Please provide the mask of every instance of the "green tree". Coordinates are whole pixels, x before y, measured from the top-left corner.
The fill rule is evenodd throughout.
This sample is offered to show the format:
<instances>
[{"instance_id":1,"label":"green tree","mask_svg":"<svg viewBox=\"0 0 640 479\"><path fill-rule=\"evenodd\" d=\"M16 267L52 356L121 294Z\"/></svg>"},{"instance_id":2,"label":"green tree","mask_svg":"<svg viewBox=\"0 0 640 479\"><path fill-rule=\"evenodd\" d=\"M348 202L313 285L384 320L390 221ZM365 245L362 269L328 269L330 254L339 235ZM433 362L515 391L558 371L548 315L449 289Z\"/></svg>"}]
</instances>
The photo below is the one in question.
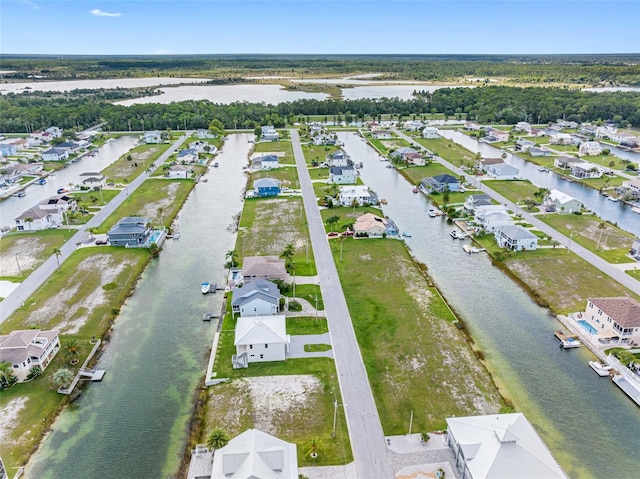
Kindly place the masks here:
<instances>
[{"instance_id":1,"label":"green tree","mask_svg":"<svg viewBox=\"0 0 640 479\"><path fill-rule=\"evenodd\" d=\"M52 252L56 258L58 268L60 266L60 262L59 258L62 254L61 249L57 247L52 250Z\"/></svg>"},{"instance_id":2,"label":"green tree","mask_svg":"<svg viewBox=\"0 0 640 479\"><path fill-rule=\"evenodd\" d=\"M292 263L292 259L295 253L295 249L293 244L289 242L285 247L283 251L280 256L280 257L285 259L285 265L287 269L289 269Z\"/></svg>"},{"instance_id":3,"label":"green tree","mask_svg":"<svg viewBox=\"0 0 640 479\"><path fill-rule=\"evenodd\" d=\"M14 385L18 381L13 371L12 364L8 361L0 361L0 391L9 388Z\"/></svg>"},{"instance_id":4,"label":"green tree","mask_svg":"<svg viewBox=\"0 0 640 479\"><path fill-rule=\"evenodd\" d=\"M313 436L315 437L311 437L306 445L305 456L309 456L313 459L317 459L319 457L320 453L324 448L324 443L322 439L317 436Z\"/></svg>"},{"instance_id":5,"label":"green tree","mask_svg":"<svg viewBox=\"0 0 640 479\"><path fill-rule=\"evenodd\" d=\"M226 431L220 428L215 428L217 429L212 430L207 439L207 446L210 450L214 451L223 447L226 446L229 441L228 435Z\"/></svg>"},{"instance_id":6,"label":"green tree","mask_svg":"<svg viewBox=\"0 0 640 479\"><path fill-rule=\"evenodd\" d=\"M333 215L326 220L326 223L330 225L330 231L333 232L333 228L335 224L339 221L340 217L341 216L335 215Z\"/></svg>"},{"instance_id":7,"label":"green tree","mask_svg":"<svg viewBox=\"0 0 640 479\"><path fill-rule=\"evenodd\" d=\"M52 376L52 380L55 385L59 387L66 387L70 385L74 378L74 374L67 368L61 368L56 371Z\"/></svg>"},{"instance_id":8,"label":"green tree","mask_svg":"<svg viewBox=\"0 0 640 479\"><path fill-rule=\"evenodd\" d=\"M534 198L527 197L522 200L522 202L526 207L529 211L532 211L535 207L537 204L536 200L532 199Z\"/></svg>"},{"instance_id":9,"label":"green tree","mask_svg":"<svg viewBox=\"0 0 640 479\"><path fill-rule=\"evenodd\" d=\"M448 204L450 197L450 191L447 185L444 189L443 192L443 202L445 205Z\"/></svg>"},{"instance_id":10,"label":"green tree","mask_svg":"<svg viewBox=\"0 0 640 479\"><path fill-rule=\"evenodd\" d=\"M619 360L621 364L627 366L631 363L637 361L637 359L634 354L627 350L619 350L614 353L615 357Z\"/></svg>"},{"instance_id":11,"label":"green tree","mask_svg":"<svg viewBox=\"0 0 640 479\"><path fill-rule=\"evenodd\" d=\"M225 256L227 263L225 263L225 268L230 269L238 266L239 264L238 258L239 259L237 251L235 249L233 250L228 250Z\"/></svg>"},{"instance_id":12,"label":"green tree","mask_svg":"<svg viewBox=\"0 0 640 479\"><path fill-rule=\"evenodd\" d=\"M64 353L65 357L70 360L70 363L74 364L78 362L78 357L84 352L84 348L81 342L75 337L72 337L65 340L62 346Z\"/></svg>"}]
</instances>

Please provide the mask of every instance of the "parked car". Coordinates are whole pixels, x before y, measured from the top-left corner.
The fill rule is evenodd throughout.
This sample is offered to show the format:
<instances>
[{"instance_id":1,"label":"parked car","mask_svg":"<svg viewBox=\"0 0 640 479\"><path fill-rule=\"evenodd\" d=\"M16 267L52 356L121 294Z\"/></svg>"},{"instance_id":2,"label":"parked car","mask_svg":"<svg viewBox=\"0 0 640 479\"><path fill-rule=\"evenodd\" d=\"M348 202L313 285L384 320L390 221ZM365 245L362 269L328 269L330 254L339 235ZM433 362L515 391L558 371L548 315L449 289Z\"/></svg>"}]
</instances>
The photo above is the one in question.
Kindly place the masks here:
<instances>
[{"instance_id":1,"label":"parked car","mask_svg":"<svg viewBox=\"0 0 640 479\"><path fill-rule=\"evenodd\" d=\"M109 242L105 239L97 239L95 242L96 245L107 245L108 243Z\"/></svg>"}]
</instances>

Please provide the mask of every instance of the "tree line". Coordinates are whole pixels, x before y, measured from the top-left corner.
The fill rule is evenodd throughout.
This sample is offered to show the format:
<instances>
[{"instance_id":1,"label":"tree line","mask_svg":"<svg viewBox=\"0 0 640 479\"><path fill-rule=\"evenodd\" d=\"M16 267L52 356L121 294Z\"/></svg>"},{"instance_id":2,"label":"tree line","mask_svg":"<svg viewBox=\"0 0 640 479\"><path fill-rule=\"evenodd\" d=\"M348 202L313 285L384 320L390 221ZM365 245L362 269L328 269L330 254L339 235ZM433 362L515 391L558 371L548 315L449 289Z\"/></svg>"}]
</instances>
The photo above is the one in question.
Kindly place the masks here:
<instances>
[{"instance_id":1,"label":"tree line","mask_svg":"<svg viewBox=\"0 0 640 479\"><path fill-rule=\"evenodd\" d=\"M612 119L635 126L640 126L640 92L610 92L600 93L554 88L497 87L443 88L432 93L416 92L416 97L408 100L393 98L347 100L341 99L318 100L306 99L272 105L264 103L235 102L230 104L217 104L206 101L185 101L166 104L141 104L129 106L115 105L99 93L70 94L49 96L29 93L0 95L0 131L22 133L48 128L53 125L66 129L83 129L103 122L106 129L114 131L184 129L207 128L213 118L220 120L226 129L253 129L258 125L273 124L277 129L291 124L302 116L318 115L330 120L348 122L369 119L379 119L383 115L398 119L423 117L429 114L442 114L447 118L469 119L492 124L513 124L519 121L544 123L562 118L582 122Z\"/></svg>"}]
</instances>

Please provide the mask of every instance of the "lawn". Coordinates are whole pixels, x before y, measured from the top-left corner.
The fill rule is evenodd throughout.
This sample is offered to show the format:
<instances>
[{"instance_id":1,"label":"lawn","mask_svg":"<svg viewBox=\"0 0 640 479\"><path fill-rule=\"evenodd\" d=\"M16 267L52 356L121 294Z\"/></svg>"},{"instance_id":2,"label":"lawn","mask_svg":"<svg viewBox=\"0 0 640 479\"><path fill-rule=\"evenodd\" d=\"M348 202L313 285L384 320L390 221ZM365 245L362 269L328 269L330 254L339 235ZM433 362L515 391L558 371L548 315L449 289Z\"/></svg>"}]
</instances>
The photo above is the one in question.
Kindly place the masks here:
<instances>
[{"instance_id":1,"label":"lawn","mask_svg":"<svg viewBox=\"0 0 640 479\"><path fill-rule=\"evenodd\" d=\"M310 173L311 180L324 179L328 179L329 177L329 168L310 168L309 171L309 175Z\"/></svg>"},{"instance_id":2,"label":"lawn","mask_svg":"<svg viewBox=\"0 0 640 479\"><path fill-rule=\"evenodd\" d=\"M465 164L471 166L475 165L476 161L476 155L459 145L450 140L444 138L432 139L421 139L417 138L416 141L429 150L439 156L459 167Z\"/></svg>"},{"instance_id":3,"label":"lawn","mask_svg":"<svg viewBox=\"0 0 640 479\"><path fill-rule=\"evenodd\" d=\"M554 163L555 157L551 156L541 157L537 157L531 156L529 153L518 151L513 154L519 157L526 161L545 167L550 169L554 167Z\"/></svg>"},{"instance_id":4,"label":"lawn","mask_svg":"<svg viewBox=\"0 0 640 479\"><path fill-rule=\"evenodd\" d=\"M501 195L514 202L518 203L527 198L535 199L534 193L540 189L527 180L485 180L483 184Z\"/></svg>"},{"instance_id":5,"label":"lawn","mask_svg":"<svg viewBox=\"0 0 640 479\"><path fill-rule=\"evenodd\" d=\"M308 165L310 165L312 161L318 162L318 164L326 161L326 157L331 154L338 150L338 148L334 146L322 145L302 145L302 148L304 156Z\"/></svg>"},{"instance_id":6,"label":"lawn","mask_svg":"<svg viewBox=\"0 0 640 479\"><path fill-rule=\"evenodd\" d=\"M245 201L235 248L239 255L241 261L244 256L267 255L279 256L288 244L293 244L295 253L292 259L296 266L295 274L303 276L316 275L316 270L302 200L299 196L298 197L272 198L254 199Z\"/></svg>"},{"instance_id":7,"label":"lawn","mask_svg":"<svg viewBox=\"0 0 640 479\"><path fill-rule=\"evenodd\" d=\"M634 270L627 270L626 273L637 280L639 280L640 282L640 269L636 269Z\"/></svg>"},{"instance_id":8,"label":"lawn","mask_svg":"<svg viewBox=\"0 0 640 479\"><path fill-rule=\"evenodd\" d=\"M414 185L419 185L423 178L435 176L443 174L454 174L446 167L439 163L434 162L424 166L419 166L401 169L397 170Z\"/></svg>"},{"instance_id":9,"label":"lawn","mask_svg":"<svg viewBox=\"0 0 640 479\"><path fill-rule=\"evenodd\" d=\"M69 195L77 199L78 207L83 208L100 207L110 202L122 190L116 189L102 189L98 191L73 192Z\"/></svg>"},{"instance_id":10,"label":"lawn","mask_svg":"<svg viewBox=\"0 0 640 479\"><path fill-rule=\"evenodd\" d=\"M402 242L377 239L347 240L343 243L343 261L340 260L340 246L332 241L332 249L385 434L406 434L410 413L414 411L413 428L417 431L431 431L445 428L445 417L495 413L500 409L500 397L489 375L476 358L465 336L452 324L455 318L439 294L422 275L410 257Z\"/></svg>"},{"instance_id":11,"label":"lawn","mask_svg":"<svg viewBox=\"0 0 640 479\"><path fill-rule=\"evenodd\" d=\"M351 227L357 218L362 215L369 212L379 216L384 217L382 210L372 206L365 206L361 207L341 207L324 209L320 211L321 217L325 225L325 229L327 232L334 231L340 232L345 230L348 226ZM338 216L338 221L331 226L330 224L326 223L327 219L334 216Z\"/></svg>"},{"instance_id":12,"label":"lawn","mask_svg":"<svg viewBox=\"0 0 640 479\"><path fill-rule=\"evenodd\" d=\"M108 180L117 183L124 183L129 182L144 172L147 167L169 148L170 144L144 144L134 148L106 168L101 172ZM127 160L130 156L131 160Z\"/></svg>"},{"instance_id":13,"label":"lawn","mask_svg":"<svg viewBox=\"0 0 640 479\"><path fill-rule=\"evenodd\" d=\"M15 232L3 237L0 242L1 272L1 278L24 279L52 255L55 248L60 248L66 241L69 234L66 229L49 229L41 231L25 232ZM76 233L72 230L71 234Z\"/></svg>"},{"instance_id":14,"label":"lawn","mask_svg":"<svg viewBox=\"0 0 640 479\"><path fill-rule=\"evenodd\" d=\"M619 228L592 215L568 215L550 214L537 217L542 221L566 236L572 235L572 240L577 243L595 253L606 261L615 264L632 262L627 255L634 239L633 235L624 231Z\"/></svg>"},{"instance_id":15,"label":"lawn","mask_svg":"<svg viewBox=\"0 0 640 479\"><path fill-rule=\"evenodd\" d=\"M252 172L251 174L250 185L258 179L267 177L281 181L281 185L293 189L298 189L300 188L297 171L294 167L284 167L276 169Z\"/></svg>"},{"instance_id":16,"label":"lawn","mask_svg":"<svg viewBox=\"0 0 640 479\"><path fill-rule=\"evenodd\" d=\"M279 163L284 164L295 164L295 160L293 154L292 145L290 141L270 141L266 142L261 142L255 143L255 153L284 153L284 157L279 155Z\"/></svg>"},{"instance_id":17,"label":"lawn","mask_svg":"<svg viewBox=\"0 0 640 479\"><path fill-rule=\"evenodd\" d=\"M309 302L311 306L315 307L316 296L318 301L318 310L324 310L324 305L320 289L316 284L296 284L296 289L295 293L297 298L302 298ZM280 291L283 296L293 297L293 287L285 291Z\"/></svg>"},{"instance_id":18,"label":"lawn","mask_svg":"<svg viewBox=\"0 0 640 479\"><path fill-rule=\"evenodd\" d=\"M623 185L621 184L627 179L616 175L612 176L604 175L602 177L598 178L583 179L579 181L592 188L597 189L606 188L610 188Z\"/></svg>"}]
</instances>

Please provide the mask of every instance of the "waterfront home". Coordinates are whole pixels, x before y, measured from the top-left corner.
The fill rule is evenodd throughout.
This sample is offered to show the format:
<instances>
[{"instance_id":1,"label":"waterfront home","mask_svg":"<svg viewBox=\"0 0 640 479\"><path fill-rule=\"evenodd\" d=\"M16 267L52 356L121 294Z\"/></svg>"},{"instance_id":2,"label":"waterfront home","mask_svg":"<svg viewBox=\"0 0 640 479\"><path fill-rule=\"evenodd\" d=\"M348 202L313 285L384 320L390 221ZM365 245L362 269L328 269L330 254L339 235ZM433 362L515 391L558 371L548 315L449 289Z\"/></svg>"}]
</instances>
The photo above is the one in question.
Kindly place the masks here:
<instances>
[{"instance_id":1,"label":"waterfront home","mask_svg":"<svg viewBox=\"0 0 640 479\"><path fill-rule=\"evenodd\" d=\"M242 267L242 277L245 282L251 281L260 278L270 280L280 279L281 280L288 280L289 276L286 270L285 261L276 256L251 256L249 257L244 257Z\"/></svg>"},{"instance_id":2,"label":"waterfront home","mask_svg":"<svg viewBox=\"0 0 640 479\"><path fill-rule=\"evenodd\" d=\"M528 420L522 413L512 413L481 416L459 417L447 418L447 443L455 458L455 466L463 479L502 479L516 476L520 479L567 479L566 475L551 454L549 450Z\"/></svg>"},{"instance_id":3,"label":"waterfront home","mask_svg":"<svg viewBox=\"0 0 640 479\"><path fill-rule=\"evenodd\" d=\"M579 123L573 121L569 121L561 119L558 119L554 125L555 126L561 129L576 129L579 127Z\"/></svg>"},{"instance_id":4,"label":"waterfront home","mask_svg":"<svg viewBox=\"0 0 640 479\"><path fill-rule=\"evenodd\" d=\"M28 176L30 175L34 176L38 175L42 172L43 168L43 163L15 163L10 165L3 167L3 170L8 177L16 181L24 176Z\"/></svg>"},{"instance_id":5,"label":"waterfront home","mask_svg":"<svg viewBox=\"0 0 640 479\"><path fill-rule=\"evenodd\" d=\"M45 132L52 136L54 138L58 138L62 136L62 130L59 128L55 126L53 126L46 129Z\"/></svg>"},{"instance_id":6,"label":"waterfront home","mask_svg":"<svg viewBox=\"0 0 640 479\"><path fill-rule=\"evenodd\" d=\"M190 166L179 164L181 165L174 165L170 166L169 171L168 169L167 175L169 179L186 179L190 177L193 171Z\"/></svg>"},{"instance_id":7,"label":"waterfront home","mask_svg":"<svg viewBox=\"0 0 640 479\"><path fill-rule=\"evenodd\" d=\"M289 348L290 337L286 332L285 315L264 316L239 317L236 323L234 344L237 353L232 357L233 367L238 368L248 367L248 363L257 362L284 361Z\"/></svg>"},{"instance_id":8,"label":"waterfront home","mask_svg":"<svg viewBox=\"0 0 640 479\"><path fill-rule=\"evenodd\" d=\"M209 462L212 471L210 476L200 476L215 479L246 479L250 478L271 479L298 479L297 449L295 444L286 442L256 429L249 429L233 439L225 446L215 451L213 462Z\"/></svg>"},{"instance_id":9,"label":"waterfront home","mask_svg":"<svg viewBox=\"0 0 640 479\"><path fill-rule=\"evenodd\" d=\"M207 129L199 128L201 129L197 129L196 134L197 137L202 139L209 138L215 138L218 136Z\"/></svg>"},{"instance_id":10,"label":"waterfront home","mask_svg":"<svg viewBox=\"0 0 640 479\"><path fill-rule=\"evenodd\" d=\"M456 178L451 175L447 174L443 174L432 177L423 178L420 184L422 188L426 193L437 192L443 192L446 188L450 191L454 192L458 190L460 186L460 181Z\"/></svg>"},{"instance_id":11,"label":"waterfront home","mask_svg":"<svg viewBox=\"0 0 640 479\"><path fill-rule=\"evenodd\" d=\"M638 138L634 135L628 132L617 132L615 133L610 133L608 136L611 140L619 144L628 144L630 145L638 143Z\"/></svg>"},{"instance_id":12,"label":"waterfront home","mask_svg":"<svg viewBox=\"0 0 640 479\"><path fill-rule=\"evenodd\" d=\"M73 197L69 196L66 194L59 194L48 198L38 203L37 207L50 212L54 212L61 213L69 211L77 211L77 200Z\"/></svg>"},{"instance_id":13,"label":"waterfront home","mask_svg":"<svg viewBox=\"0 0 640 479\"><path fill-rule=\"evenodd\" d=\"M272 155L265 155L254 157L252 160L252 169L257 170L266 170L275 169L280 167L279 163L279 159L277 155L270 154Z\"/></svg>"},{"instance_id":14,"label":"waterfront home","mask_svg":"<svg viewBox=\"0 0 640 479\"><path fill-rule=\"evenodd\" d=\"M556 189L551 189L545 201L545 206L547 211L555 211L559 213L573 213L581 211L583 205L580 201Z\"/></svg>"},{"instance_id":15,"label":"waterfront home","mask_svg":"<svg viewBox=\"0 0 640 479\"><path fill-rule=\"evenodd\" d=\"M464 128L465 130L476 131L480 130L482 128L481 125L476 122L475 122L468 121L464 123Z\"/></svg>"},{"instance_id":16,"label":"waterfront home","mask_svg":"<svg viewBox=\"0 0 640 479\"><path fill-rule=\"evenodd\" d=\"M549 143L553 145L571 145L573 140L570 134L562 133L554 132L555 133L550 133L549 138Z\"/></svg>"},{"instance_id":17,"label":"waterfront home","mask_svg":"<svg viewBox=\"0 0 640 479\"><path fill-rule=\"evenodd\" d=\"M514 180L519 179L519 169L511 165L502 162L486 166L486 170L487 174L497 179L502 180Z\"/></svg>"},{"instance_id":18,"label":"waterfront home","mask_svg":"<svg viewBox=\"0 0 640 479\"><path fill-rule=\"evenodd\" d=\"M504 225L495 228L494 236L498 245L502 248L516 251L533 250L537 249L538 237L524 227L517 225Z\"/></svg>"},{"instance_id":19,"label":"waterfront home","mask_svg":"<svg viewBox=\"0 0 640 479\"><path fill-rule=\"evenodd\" d=\"M506 211L492 208L478 208L474 217L475 223L482 228L487 233L495 233L496 230L506 226L513 225L513 219ZM490 205L493 206L502 206L500 205Z\"/></svg>"},{"instance_id":20,"label":"waterfront home","mask_svg":"<svg viewBox=\"0 0 640 479\"><path fill-rule=\"evenodd\" d=\"M469 212L474 212L478 207L487 205L491 205L492 203L491 197L485 194L475 194L467 197L464 204L464 209Z\"/></svg>"},{"instance_id":21,"label":"waterfront home","mask_svg":"<svg viewBox=\"0 0 640 479\"><path fill-rule=\"evenodd\" d=\"M162 140L161 133L157 130L153 131L151 131L143 133L143 140L145 144L156 144L161 143Z\"/></svg>"},{"instance_id":22,"label":"waterfront home","mask_svg":"<svg viewBox=\"0 0 640 479\"><path fill-rule=\"evenodd\" d=\"M189 149L193 150L197 153L208 151L215 153L216 147L208 143L201 140L197 140L188 144ZM208 147L208 150L205 148Z\"/></svg>"},{"instance_id":23,"label":"waterfront home","mask_svg":"<svg viewBox=\"0 0 640 479\"><path fill-rule=\"evenodd\" d=\"M349 157L344 150L340 149L326 156L326 162L327 166L332 167L344 167L352 165L352 162Z\"/></svg>"},{"instance_id":24,"label":"waterfront home","mask_svg":"<svg viewBox=\"0 0 640 479\"><path fill-rule=\"evenodd\" d=\"M572 165L577 164L582 162L583 160L575 157L569 156L569 157L565 156L559 157L554 159L554 167L562 169L571 169Z\"/></svg>"},{"instance_id":25,"label":"waterfront home","mask_svg":"<svg viewBox=\"0 0 640 479\"><path fill-rule=\"evenodd\" d=\"M126 217L121 219L118 223L111 228L107 234L108 241L113 246L141 246L146 244L151 234L150 223L149 219L142 217Z\"/></svg>"},{"instance_id":26,"label":"waterfront home","mask_svg":"<svg viewBox=\"0 0 640 479\"><path fill-rule=\"evenodd\" d=\"M405 154L405 162L408 164L412 164L415 166L425 166L426 164L426 160L422 155L421 153L417 152L412 152L414 153L409 153Z\"/></svg>"},{"instance_id":27,"label":"waterfront home","mask_svg":"<svg viewBox=\"0 0 640 479\"><path fill-rule=\"evenodd\" d=\"M432 126L428 126L423 129L422 133L422 137L425 139L435 139L439 138L439 132L437 128Z\"/></svg>"},{"instance_id":28,"label":"waterfront home","mask_svg":"<svg viewBox=\"0 0 640 479\"><path fill-rule=\"evenodd\" d=\"M60 343L58 335L59 330L50 330L30 329L13 331L6 335L0 335L0 362L8 361L11 364L13 373L19 382L25 381L30 373L33 367L39 367L41 371L45 370L60 348Z\"/></svg>"},{"instance_id":29,"label":"waterfront home","mask_svg":"<svg viewBox=\"0 0 640 479\"><path fill-rule=\"evenodd\" d=\"M104 188L106 185L106 177L98 172L85 172L80 175L81 181L81 185L86 187L93 188Z\"/></svg>"},{"instance_id":30,"label":"waterfront home","mask_svg":"<svg viewBox=\"0 0 640 479\"><path fill-rule=\"evenodd\" d=\"M371 213L365 213L357 218L353 226L354 234L356 236L380 237L389 234L389 223L386 219ZM397 234L397 232L393 227L391 232Z\"/></svg>"},{"instance_id":31,"label":"waterfront home","mask_svg":"<svg viewBox=\"0 0 640 479\"><path fill-rule=\"evenodd\" d=\"M489 166L504 163L504 160L501 158L482 158L477 164L476 166L482 171L486 173Z\"/></svg>"},{"instance_id":32,"label":"waterfront home","mask_svg":"<svg viewBox=\"0 0 640 479\"><path fill-rule=\"evenodd\" d=\"M312 134L312 140L313 144L317 146L328 145L336 145L337 139L335 133L329 134L320 133Z\"/></svg>"},{"instance_id":33,"label":"waterfront home","mask_svg":"<svg viewBox=\"0 0 640 479\"><path fill-rule=\"evenodd\" d=\"M16 146L12 144L0 143L0 155L5 156L10 156L15 155L17 154L17 150Z\"/></svg>"},{"instance_id":34,"label":"waterfront home","mask_svg":"<svg viewBox=\"0 0 640 479\"><path fill-rule=\"evenodd\" d=\"M531 131L531 126L528 122L523 121L519 122L514 126L514 131L520 131L528 133L532 132Z\"/></svg>"},{"instance_id":35,"label":"waterfront home","mask_svg":"<svg viewBox=\"0 0 640 479\"><path fill-rule=\"evenodd\" d=\"M536 146L537 145L533 142L529 140L523 139L521 138L516 141L515 146L515 150L517 151L521 151L525 152L529 150L531 148Z\"/></svg>"},{"instance_id":36,"label":"waterfront home","mask_svg":"<svg viewBox=\"0 0 640 479\"><path fill-rule=\"evenodd\" d=\"M636 238L633 242L629 252L629 255L634 259L638 261L640 261L640 238Z\"/></svg>"},{"instance_id":37,"label":"waterfront home","mask_svg":"<svg viewBox=\"0 0 640 479\"><path fill-rule=\"evenodd\" d=\"M340 188L339 199L339 203L343 206L352 206L354 202L357 202L358 206L362 206L375 203L374 198L366 185L358 185L356 186L344 186Z\"/></svg>"},{"instance_id":38,"label":"waterfront home","mask_svg":"<svg viewBox=\"0 0 640 479\"><path fill-rule=\"evenodd\" d=\"M543 157L550 156L551 152L548 149L539 147L535 147L531 146L533 147L528 148L528 153L533 157Z\"/></svg>"},{"instance_id":39,"label":"waterfront home","mask_svg":"<svg viewBox=\"0 0 640 479\"><path fill-rule=\"evenodd\" d=\"M486 134L485 141L492 142L504 142L509 140L509 132L504 131L490 127L486 127L485 130Z\"/></svg>"},{"instance_id":40,"label":"waterfront home","mask_svg":"<svg viewBox=\"0 0 640 479\"><path fill-rule=\"evenodd\" d=\"M640 198L640 179L629 179L622 182L622 188L626 189L633 193L636 197Z\"/></svg>"},{"instance_id":41,"label":"waterfront home","mask_svg":"<svg viewBox=\"0 0 640 479\"><path fill-rule=\"evenodd\" d=\"M280 310L280 291L276 283L259 278L232 289L232 311L234 315L238 314L243 317L252 316L265 316L277 314Z\"/></svg>"},{"instance_id":42,"label":"waterfront home","mask_svg":"<svg viewBox=\"0 0 640 479\"><path fill-rule=\"evenodd\" d=\"M272 178L262 178L255 181L253 185L254 195L260 197L277 196L281 190L280 185L280 181Z\"/></svg>"},{"instance_id":43,"label":"waterfront home","mask_svg":"<svg viewBox=\"0 0 640 479\"><path fill-rule=\"evenodd\" d=\"M424 123L420 120L408 120L403 123L403 128L407 131L415 131L419 130L424 127Z\"/></svg>"},{"instance_id":44,"label":"waterfront home","mask_svg":"<svg viewBox=\"0 0 640 479\"><path fill-rule=\"evenodd\" d=\"M414 157L412 156L418 154L421 158L421 155L414 148L408 147L401 147L390 153L390 157L397 161L410 162L410 159Z\"/></svg>"},{"instance_id":45,"label":"waterfront home","mask_svg":"<svg viewBox=\"0 0 640 479\"><path fill-rule=\"evenodd\" d=\"M266 126L262 126L261 129L261 140L266 141L277 141L279 138L279 134L272 125L268 125Z\"/></svg>"},{"instance_id":46,"label":"waterfront home","mask_svg":"<svg viewBox=\"0 0 640 479\"><path fill-rule=\"evenodd\" d=\"M374 139L391 139L392 137L392 133L388 130L384 130L380 129L378 130L373 130L372 133Z\"/></svg>"},{"instance_id":47,"label":"waterfront home","mask_svg":"<svg viewBox=\"0 0 640 479\"><path fill-rule=\"evenodd\" d=\"M330 176L328 182L328 183L343 184L355 184L357 181L357 172L353 166L337 167L331 167L329 171Z\"/></svg>"},{"instance_id":48,"label":"waterfront home","mask_svg":"<svg viewBox=\"0 0 640 479\"><path fill-rule=\"evenodd\" d=\"M65 150L69 152L69 154L72 154L76 152L81 148L80 144L75 142L65 141L65 142L55 145L56 150L57 149L61 149Z\"/></svg>"},{"instance_id":49,"label":"waterfront home","mask_svg":"<svg viewBox=\"0 0 640 479\"><path fill-rule=\"evenodd\" d=\"M574 177L578 179L599 178L603 176L604 172L604 168L598 165L588 162L581 162L577 163L573 163L570 167L570 176Z\"/></svg>"},{"instance_id":50,"label":"waterfront home","mask_svg":"<svg viewBox=\"0 0 640 479\"><path fill-rule=\"evenodd\" d=\"M602 152L602 148L599 142L595 141L587 141L580 144L579 149L579 153L582 155L592 156L596 155L600 155Z\"/></svg>"},{"instance_id":51,"label":"waterfront home","mask_svg":"<svg viewBox=\"0 0 640 479\"><path fill-rule=\"evenodd\" d=\"M16 228L19 231L37 231L55 227L63 222L59 214L50 211L46 211L36 206L31 208L30 208L17 217L15 218Z\"/></svg>"},{"instance_id":52,"label":"waterfront home","mask_svg":"<svg viewBox=\"0 0 640 479\"><path fill-rule=\"evenodd\" d=\"M195 163L198 159L198 153L195 149L190 148L184 149L179 152L176 159L179 163L188 164Z\"/></svg>"},{"instance_id":53,"label":"waterfront home","mask_svg":"<svg viewBox=\"0 0 640 479\"><path fill-rule=\"evenodd\" d=\"M43 161L61 161L65 160L69 158L69 154L68 150L63 149L54 147L44 151L41 155Z\"/></svg>"},{"instance_id":54,"label":"waterfront home","mask_svg":"<svg viewBox=\"0 0 640 479\"><path fill-rule=\"evenodd\" d=\"M640 345L640 303L629 297L611 297L607 298L588 298L585 312L572 317L594 338L598 340L599 345L620 346L630 347Z\"/></svg>"}]
</instances>

